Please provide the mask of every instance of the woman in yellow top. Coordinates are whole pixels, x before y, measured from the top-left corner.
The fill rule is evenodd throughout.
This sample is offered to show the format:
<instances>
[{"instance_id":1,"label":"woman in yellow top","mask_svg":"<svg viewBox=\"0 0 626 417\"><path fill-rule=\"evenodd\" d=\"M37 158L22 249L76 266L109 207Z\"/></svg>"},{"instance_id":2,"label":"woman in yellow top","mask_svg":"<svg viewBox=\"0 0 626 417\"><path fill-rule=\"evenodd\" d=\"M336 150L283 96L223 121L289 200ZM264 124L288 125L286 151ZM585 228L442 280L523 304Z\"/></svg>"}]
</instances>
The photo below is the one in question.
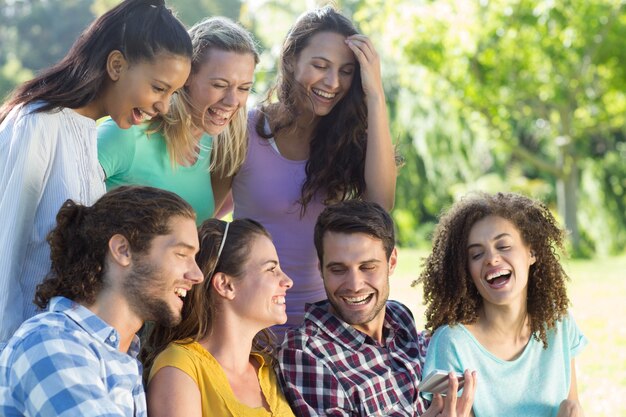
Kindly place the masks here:
<instances>
[{"instance_id":1,"label":"woman in yellow top","mask_svg":"<svg viewBox=\"0 0 626 417\"><path fill-rule=\"evenodd\" d=\"M265 328L286 322L285 293L292 285L291 279L281 271L276 251L268 233L259 223L248 219L237 219L231 223L209 218L199 229L201 249L196 259L205 276L204 284L190 291L188 295L183 290L178 294L184 301L182 322L174 328L155 327L150 337L145 356L146 368L149 372L147 394L148 412L151 417L266 416L294 416L281 390L274 372L271 347L275 344Z\"/></svg>"}]
</instances>

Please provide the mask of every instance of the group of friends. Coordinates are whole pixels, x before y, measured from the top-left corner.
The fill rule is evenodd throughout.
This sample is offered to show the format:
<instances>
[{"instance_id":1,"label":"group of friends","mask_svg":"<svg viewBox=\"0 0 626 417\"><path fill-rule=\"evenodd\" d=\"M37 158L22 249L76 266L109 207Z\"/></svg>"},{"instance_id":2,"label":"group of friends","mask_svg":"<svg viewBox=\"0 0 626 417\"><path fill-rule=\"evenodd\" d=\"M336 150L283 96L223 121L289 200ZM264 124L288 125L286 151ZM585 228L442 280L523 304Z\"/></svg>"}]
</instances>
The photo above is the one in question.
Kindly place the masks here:
<instances>
[{"instance_id":1,"label":"group of friends","mask_svg":"<svg viewBox=\"0 0 626 417\"><path fill-rule=\"evenodd\" d=\"M582 416L576 385L575 358L587 342L568 311L567 276L558 260L565 236L546 205L515 193L469 194L443 213L433 236L433 248L419 277L427 306L425 330L419 332L409 308L388 298L391 278L398 261L391 211L395 194L397 159L390 135L379 58L371 40L358 32L350 20L329 5L300 15L283 42L276 85L262 104L248 112L246 105L260 57L253 36L240 25L223 17L206 18L187 31L162 0L125 0L90 24L61 61L17 88L0 109L0 254L0 414L6 416L475 416ZM421 392L420 381L434 369L448 373L444 393ZM233 222L218 220L233 211Z\"/></svg>"}]
</instances>

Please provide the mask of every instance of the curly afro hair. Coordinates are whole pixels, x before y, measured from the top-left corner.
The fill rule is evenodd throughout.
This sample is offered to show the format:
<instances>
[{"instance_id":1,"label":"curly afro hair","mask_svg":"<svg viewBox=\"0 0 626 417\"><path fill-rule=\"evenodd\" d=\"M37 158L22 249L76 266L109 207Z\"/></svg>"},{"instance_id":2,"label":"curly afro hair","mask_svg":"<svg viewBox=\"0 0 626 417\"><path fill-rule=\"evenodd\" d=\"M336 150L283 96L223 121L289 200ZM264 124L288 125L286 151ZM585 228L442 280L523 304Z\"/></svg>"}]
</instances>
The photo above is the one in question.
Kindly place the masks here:
<instances>
[{"instance_id":1,"label":"curly afro hair","mask_svg":"<svg viewBox=\"0 0 626 417\"><path fill-rule=\"evenodd\" d=\"M433 237L433 248L425 263L424 268L417 282L424 285L424 302L428 306L426 311L427 329L433 332L442 325L469 324L476 322L483 300L473 282L468 269L468 236L474 224L487 216L497 216L512 222L518 230L524 242L534 251L536 262L530 267L528 281L527 307L532 335L547 348L547 331L555 326L556 322L567 314L569 303L566 291L566 283L569 279L559 261L557 249L563 252L564 233L546 206L539 202L518 194L510 193L499 193L495 194L477 193L463 198L442 215Z\"/></svg>"}]
</instances>

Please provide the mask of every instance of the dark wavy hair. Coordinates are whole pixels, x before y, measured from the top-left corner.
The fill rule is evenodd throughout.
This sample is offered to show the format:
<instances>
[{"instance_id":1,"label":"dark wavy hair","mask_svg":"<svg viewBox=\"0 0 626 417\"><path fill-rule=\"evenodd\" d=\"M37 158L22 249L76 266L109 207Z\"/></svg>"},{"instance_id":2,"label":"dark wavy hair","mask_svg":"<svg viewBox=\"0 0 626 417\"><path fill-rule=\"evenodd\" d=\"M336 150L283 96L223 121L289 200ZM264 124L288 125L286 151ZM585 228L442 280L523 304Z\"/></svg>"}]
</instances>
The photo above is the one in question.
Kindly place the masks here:
<instances>
[{"instance_id":1,"label":"dark wavy hair","mask_svg":"<svg viewBox=\"0 0 626 417\"><path fill-rule=\"evenodd\" d=\"M200 250L196 256L196 261L203 273L205 278L203 284L194 286L187 297L182 310L182 321L178 326L171 327L155 324L141 353L141 357L145 368L144 376L148 375L157 355L167 347L169 343L189 344L200 340L211 333L213 322L217 316L214 296L211 288L213 275L220 272L239 279L243 276L245 264L251 250L251 246L255 238L259 236L264 236L271 239L270 235L262 225L252 219L236 219L230 223L222 251L218 259L219 249L224 238L226 222L221 220L212 218L203 222L199 229ZM274 338L270 331L266 329L259 333L253 341L252 351L265 353L269 359L273 361L273 352Z\"/></svg>"},{"instance_id":2,"label":"dark wavy hair","mask_svg":"<svg viewBox=\"0 0 626 417\"><path fill-rule=\"evenodd\" d=\"M314 230L314 242L320 264L323 265L323 241L324 235L328 232L343 233L347 234L362 233L377 239L381 240L388 260L389 259L395 246L395 239L394 224L390 215L377 203L358 200L348 200L327 206L318 217Z\"/></svg>"},{"instance_id":3,"label":"dark wavy hair","mask_svg":"<svg viewBox=\"0 0 626 417\"><path fill-rule=\"evenodd\" d=\"M560 264L557 250L564 251L564 232L559 226L548 208L540 202L518 194L510 193L493 194L479 193L464 198L455 204L442 216L434 234L432 251L426 260L424 269L416 282L424 284L424 301L427 305L426 316L427 321L426 328L432 331L443 325L468 324L476 322L483 300L472 280L468 266L468 237L474 224L485 217L497 216L512 222L518 230L524 242L534 251L536 261L529 269L527 307L530 320L530 328L534 338L547 347L547 331L555 327L557 321L566 315L569 304L566 288L567 275Z\"/></svg>"},{"instance_id":4,"label":"dark wavy hair","mask_svg":"<svg viewBox=\"0 0 626 417\"><path fill-rule=\"evenodd\" d=\"M48 234L47 240L50 246L52 267L50 273L37 288L34 303L43 309L52 297L61 296L87 304L92 304L104 285L105 260L109 251L108 244L111 237L117 234L123 235L128 241L133 252L140 255L149 249L154 237L171 233L170 219L177 215L195 220L195 212L189 204L174 193L152 187L134 186L122 186L106 193L92 206L85 206L68 199L57 213L55 228Z\"/></svg>"},{"instance_id":5,"label":"dark wavy hair","mask_svg":"<svg viewBox=\"0 0 626 417\"><path fill-rule=\"evenodd\" d=\"M191 58L192 54L191 40L184 26L165 5L163 0L126 0L94 21L77 39L65 57L59 62L15 89L11 96L0 109L0 123L4 120L13 107L22 104L27 104L41 100L45 102L42 106L37 108L34 112L46 112L60 107L77 108L85 106L91 102L101 93L107 77L106 66L107 58L112 51L119 50L131 64L142 60L153 61L157 55L164 52L179 56Z\"/></svg>"},{"instance_id":6,"label":"dark wavy hair","mask_svg":"<svg viewBox=\"0 0 626 417\"><path fill-rule=\"evenodd\" d=\"M328 204L350 198L360 197L365 191L364 171L367 142L366 138L367 124L367 107L361 81L360 68L357 60L354 77L346 96L325 116L316 125L310 145L309 156L305 169L306 179L302 186L300 201L302 215L306 210L306 206L318 192L324 192L324 203ZM264 118L260 116L256 126L257 133L268 140L279 132L294 125L299 115L297 104L304 93L302 88L295 80L293 64L298 58L302 50L307 47L311 38L318 33L325 32L336 33L347 37L358 33L352 22L330 6L326 6L301 15L291 29L283 43L279 75L277 84L270 92L261 113L267 113L271 105L270 100L276 92L280 111L276 112L277 119L273 121L273 128L271 132L266 131Z\"/></svg>"}]
</instances>

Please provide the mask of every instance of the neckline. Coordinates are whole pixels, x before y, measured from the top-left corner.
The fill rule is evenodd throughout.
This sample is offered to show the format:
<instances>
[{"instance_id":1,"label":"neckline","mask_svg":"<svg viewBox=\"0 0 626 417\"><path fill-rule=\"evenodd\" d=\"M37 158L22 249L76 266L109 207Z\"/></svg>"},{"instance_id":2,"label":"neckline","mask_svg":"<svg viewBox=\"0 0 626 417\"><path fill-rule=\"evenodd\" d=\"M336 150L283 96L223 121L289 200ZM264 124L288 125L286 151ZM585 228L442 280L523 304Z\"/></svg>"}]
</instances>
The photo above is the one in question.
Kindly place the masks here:
<instances>
[{"instance_id":1,"label":"neckline","mask_svg":"<svg viewBox=\"0 0 626 417\"><path fill-rule=\"evenodd\" d=\"M185 171L194 171L200 167L203 168L202 163L208 158L210 158L210 154L212 147L212 136L205 133L200 137L198 147L199 145L199 149L197 157L194 163L190 165L182 165L178 162L176 168ZM170 159L169 152L167 152L168 161ZM163 140L165 140L164 134L163 136Z\"/></svg>"},{"instance_id":2,"label":"neckline","mask_svg":"<svg viewBox=\"0 0 626 417\"><path fill-rule=\"evenodd\" d=\"M272 405L269 400L268 393L263 384L260 377L263 370L267 365L263 356L256 352L251 352L250 356L255 358L259 363L259 367L257 373L257 378L259 382L259 386L264 397L270 408L270 410L266 410L263 406L257 407L252 407L243 403L236 397L223 368L214 356L198 342L194 342L186 346L188 346L199 353L217 366L216 372L214 375L218 379L217 383L213 384L215 386L221 387L220 394L225 396L227 401L244 411L248 410L258 412L265 412L270 415L272 414Z\"/></svg>"},{"instance_id":3,"label":"neckline","mask_svg":"<svg viewBox=\"0 0 626 417\"><path fill-rule=\"evenodd\" d=\"M278 148L275 137L272 136L264 140L268 142L274 153L277 156L281 159L290 163L303 164L307 162L309 158L302 160L298 160L290 159L286 157L282 154ZM269 115L263 113L259 111L259 115L264 118L264 132L270 132L269 119Z\"/></svg>"},{"instance_id":4,"label":"neckline","mask_svg":"<svg viewBox=\"0 0 626 417\"><path fill-rule=\"evenodd\" d=\"M527 343L524 347L520 354L514 359L510 360L506 360L499 357L494 354L485 347L480 342L464 325L459 323L458 325L460 328L470 339L479 349L484 354L493 360L499 363L504 364L513 365L519 362L524 360L528 353L533 343L533 337L532 335Z\"/></svg>"}]
</instances>

